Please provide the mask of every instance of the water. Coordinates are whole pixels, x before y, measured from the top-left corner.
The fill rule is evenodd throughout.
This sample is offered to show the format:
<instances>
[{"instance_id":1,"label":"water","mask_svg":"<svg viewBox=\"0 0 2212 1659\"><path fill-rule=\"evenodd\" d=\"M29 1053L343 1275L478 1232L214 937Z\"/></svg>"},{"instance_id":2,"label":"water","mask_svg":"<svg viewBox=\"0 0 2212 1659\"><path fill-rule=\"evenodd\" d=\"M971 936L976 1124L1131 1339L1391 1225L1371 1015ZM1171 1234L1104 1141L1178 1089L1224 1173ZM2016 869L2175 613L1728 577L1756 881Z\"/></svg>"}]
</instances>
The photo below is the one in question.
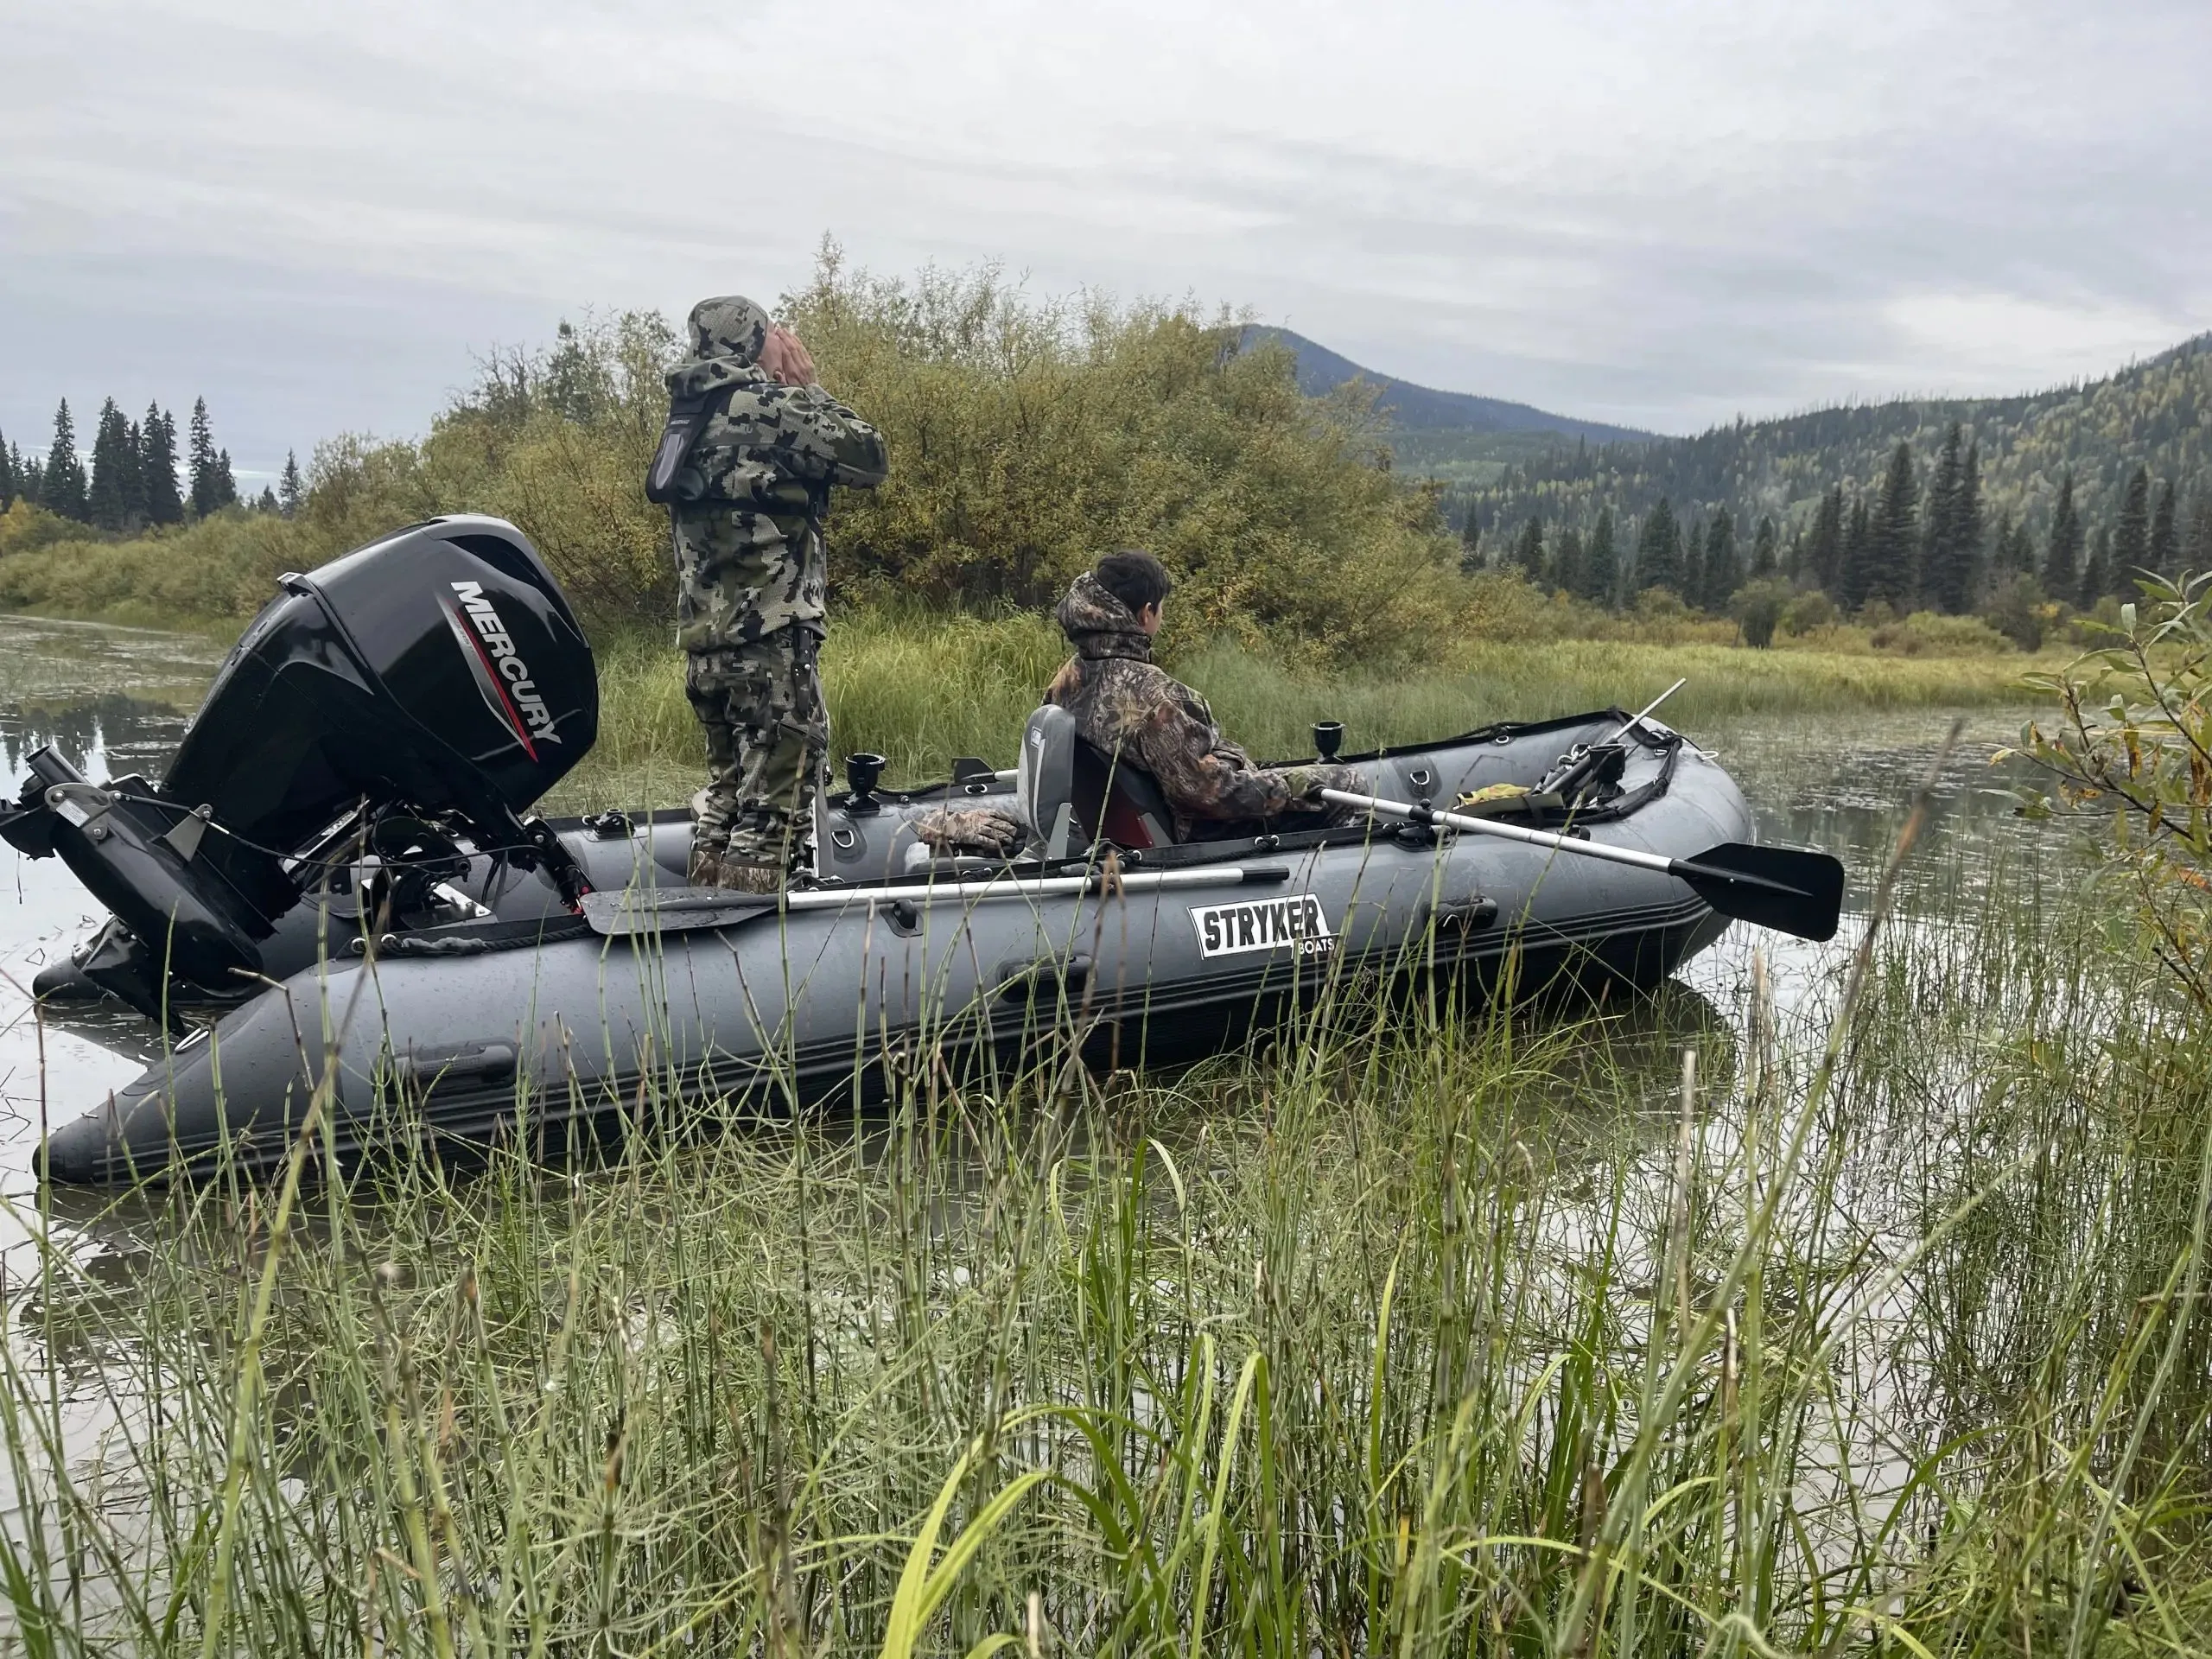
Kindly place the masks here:
<instances>
[{"instance_id":1,"label":"water","mask_svg":"<svg viewBox=\"0 0 2212 1659\"><path fill-rule=\"evenodd\" d=\"M0 615L0 795L15 798L29 752L48 743L95 780L136 771L157 775L223 653L220 645L199 636ZM0 847L0 1192L18 1199L32 1186L28 1169L48 1101L71 1111L134 1077L159 1051L158 1033L128 1012L77 1008L60 1018L38 1018L28 995L33 976L86 935L105 913L57 859L32 860Z\"/></svg>"}]
</instances>

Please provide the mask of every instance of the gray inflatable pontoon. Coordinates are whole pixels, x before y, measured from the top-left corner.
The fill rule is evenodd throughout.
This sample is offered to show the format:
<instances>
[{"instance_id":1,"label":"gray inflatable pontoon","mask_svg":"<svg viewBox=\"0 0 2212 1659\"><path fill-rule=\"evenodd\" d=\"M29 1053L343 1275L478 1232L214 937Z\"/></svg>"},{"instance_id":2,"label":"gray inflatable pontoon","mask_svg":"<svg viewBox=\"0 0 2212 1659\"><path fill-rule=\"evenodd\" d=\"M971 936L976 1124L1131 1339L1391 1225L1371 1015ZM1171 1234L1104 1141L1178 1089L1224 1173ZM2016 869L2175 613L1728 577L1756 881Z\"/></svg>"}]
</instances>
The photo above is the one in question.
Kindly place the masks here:
<instances>
[{"instance_id":1,"label":"gray inflatable pontoon","mask_svg":"<svg viewBox=\"0 0 2212 1659\"><path fill-rule=\"evenodd\" d=\"M1044 1032L1071 1033L1088 1057L1125 1066L1211 1052L1336 988L1446 974L1478 998L1508 982L1520 995L1561 982L1651 989L1727 924L1681 877L1376 814L1342 828L1173 843L1139 775L1103 780L1059 709L1031 716L1018 776L966 765L953 783L899 793L862 785L823 809L820 887L770 900L683 887L689 815L552 823L512 817L495 791L451 789L458 806L381 786L405 811L369 806L334 853L322 818L260 880L296 896L253 936L254 868L200 869L225 830L222 805L184 806L214 772L192 749L244 674L234 654L160 791L137 779L96 785L45 769L0 833L61 854L118 914L106 936L50 994L99 988L166 1014L205 995L232 955L251 952L253 993L184 1033L140 1078L50 1134L43 1168L54 1180L105 1184L232 1159L249 1166L283 1158L319 1086L330 1114L315 1144L345 1158L395 1132L463 1149L515 1134L550 1152L609 1140L644 1112L677 1124L714 1117L702 1102L775 1112L876 1090L902 1065L1012 1063ZM1534 725L1499 725L1430 746L1357 756L1377 798L1416 814L1502 783L1536 791L1512 823L1560 828L1591 842L1680 860L1753 833L1743 796L1713 760L1657 723L1611 711ZM930 860L911 821L946 801L1014 810L1034 833L1015 861ZM142 889L195 881L184 898L157 889L172 928L164 960L149 968L143 893L118 904L118 868ZM316 626L347 621L337 565L289 582ZM485 702L511 732L588 743L587 728L548 697L543 727ZM450 524L528 544L497 521L463 519L408 531L457 542ZM350 776L297 821L379 785ZM490 740L450 746L487 773ZM509 627L511 650L551 652ZM480 579L436 570L445 591ZM239 646L253 658L268 613Z\"/></svg>"}]
</instances>

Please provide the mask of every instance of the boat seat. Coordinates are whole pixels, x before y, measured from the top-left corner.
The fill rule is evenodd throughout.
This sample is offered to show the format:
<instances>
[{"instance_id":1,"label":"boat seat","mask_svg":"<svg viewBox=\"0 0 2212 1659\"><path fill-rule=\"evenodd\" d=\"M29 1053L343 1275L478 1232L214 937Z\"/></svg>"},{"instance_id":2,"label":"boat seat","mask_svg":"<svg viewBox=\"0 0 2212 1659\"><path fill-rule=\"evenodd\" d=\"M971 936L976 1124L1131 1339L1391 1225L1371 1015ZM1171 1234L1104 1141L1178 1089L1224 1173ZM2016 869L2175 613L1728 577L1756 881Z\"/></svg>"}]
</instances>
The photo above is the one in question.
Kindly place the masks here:
<instances>
[{"instance_id":1,"label":"boat seat","mask_svg":"<svg viewBox=\"0 0 2212 1659\"><path fill-rule=\"evenodd\" d=\"M1154 776L1122 756L1112 755L1078 738L1074 758L1074 802L1078 820L1095 834L1124 849L1141 849L1173 843L1174 817Z\"/></svg>"},{"instance_id":2,"label":"boat seat","mask_svg":"<svg viewBox=\"0 0 2212 1659\"><path fill-rule=\"evenodd\" d=\"M1042 847L1041 856L1047 861L1064 859L1089 842L1090 832L1077 819L1075 804L1075 757L1078 739L1073 715L1066 709L1050 704L1036 708L1027 721L1016 769L1015 791L1017 811Z\"/></svg>"},{"instance_id":3,"label":"boat seat","mask_svg":"<svg viewBox=\"0 0 2212 1659\"><path fill-rule=\"evenodd\" d=\"M1102 836L1125 849L1137 849L1173 844L1173 816L1157 782L1149 772L1099 750L1078 736L1073 714L1053 704L1037 708L1027 721L1015 779L1017 810L1042 846L1042 857L1048 861L1077 855Z\"/></svg>"}]
</instances>

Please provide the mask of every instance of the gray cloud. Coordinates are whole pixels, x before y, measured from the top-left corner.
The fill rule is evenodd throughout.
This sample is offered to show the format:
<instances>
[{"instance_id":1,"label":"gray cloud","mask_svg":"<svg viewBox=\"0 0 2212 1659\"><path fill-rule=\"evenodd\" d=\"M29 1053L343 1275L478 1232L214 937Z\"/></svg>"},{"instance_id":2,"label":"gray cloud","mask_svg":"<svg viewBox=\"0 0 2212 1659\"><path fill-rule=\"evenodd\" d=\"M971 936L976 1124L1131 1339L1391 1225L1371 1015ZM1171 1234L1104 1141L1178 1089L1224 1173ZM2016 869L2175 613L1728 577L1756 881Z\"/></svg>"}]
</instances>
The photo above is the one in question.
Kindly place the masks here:
<instances>
[{"instance_id":1,"label":"gray cloud","mask_svg":"<svg viewBox=\"0 0 2212 1659\"><path fill-rule=\"evenodd\" d=\"M681 308L702 291L795 284L825 228L873 267L1000 257L1045 289L1084 284L1247 306L1395 374L1663 429L1892 391L2006 391L2098 372L2212 324L2212 232L2202 210L2212 119L2195 83L2212 55L2212 12L2194 0L2127 8L1571 0L1556 5L1238 3L920 6L851 0L834 15L685 3L637 11L562 0L312 9L233 0L43 6L0 0L12 82L0 130L0 430L41 445L54 397L211 402L221 438L254 470L340 429L416 431L490 345L544 338L556 317L595 305Z\"/></svg>"}]
</instances>

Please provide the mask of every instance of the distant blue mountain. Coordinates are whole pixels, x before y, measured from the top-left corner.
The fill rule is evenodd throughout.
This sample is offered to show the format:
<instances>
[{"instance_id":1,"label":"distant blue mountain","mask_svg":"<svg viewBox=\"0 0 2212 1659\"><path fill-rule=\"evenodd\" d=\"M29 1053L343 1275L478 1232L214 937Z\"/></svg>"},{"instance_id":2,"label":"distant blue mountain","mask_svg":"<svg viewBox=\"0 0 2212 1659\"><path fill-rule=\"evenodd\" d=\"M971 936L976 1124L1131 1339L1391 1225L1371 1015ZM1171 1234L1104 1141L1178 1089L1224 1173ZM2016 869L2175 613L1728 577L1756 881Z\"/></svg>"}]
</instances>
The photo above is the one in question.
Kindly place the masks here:
<instances>
[{"instance_id":1,"label":"distant blue mountain","mask_svg":"<svg viewBox=\"0 0 2212 1659\"><path fill-rule=\"evenodd\" d=\"M1309 396L1319 396L1355 378L1379 386L1377 404L1399 429L1410 432L1547 433L1586 439L1592 444L1650 441L1655 434L1556 415L1528 405L1465 393L1435 390L1376 373L1294 332L1281 328L1255 326L1246 329L1246 341L1275 340L1288 347L1296 358L1298 385Z\"/></svg>"}]
</instances>

